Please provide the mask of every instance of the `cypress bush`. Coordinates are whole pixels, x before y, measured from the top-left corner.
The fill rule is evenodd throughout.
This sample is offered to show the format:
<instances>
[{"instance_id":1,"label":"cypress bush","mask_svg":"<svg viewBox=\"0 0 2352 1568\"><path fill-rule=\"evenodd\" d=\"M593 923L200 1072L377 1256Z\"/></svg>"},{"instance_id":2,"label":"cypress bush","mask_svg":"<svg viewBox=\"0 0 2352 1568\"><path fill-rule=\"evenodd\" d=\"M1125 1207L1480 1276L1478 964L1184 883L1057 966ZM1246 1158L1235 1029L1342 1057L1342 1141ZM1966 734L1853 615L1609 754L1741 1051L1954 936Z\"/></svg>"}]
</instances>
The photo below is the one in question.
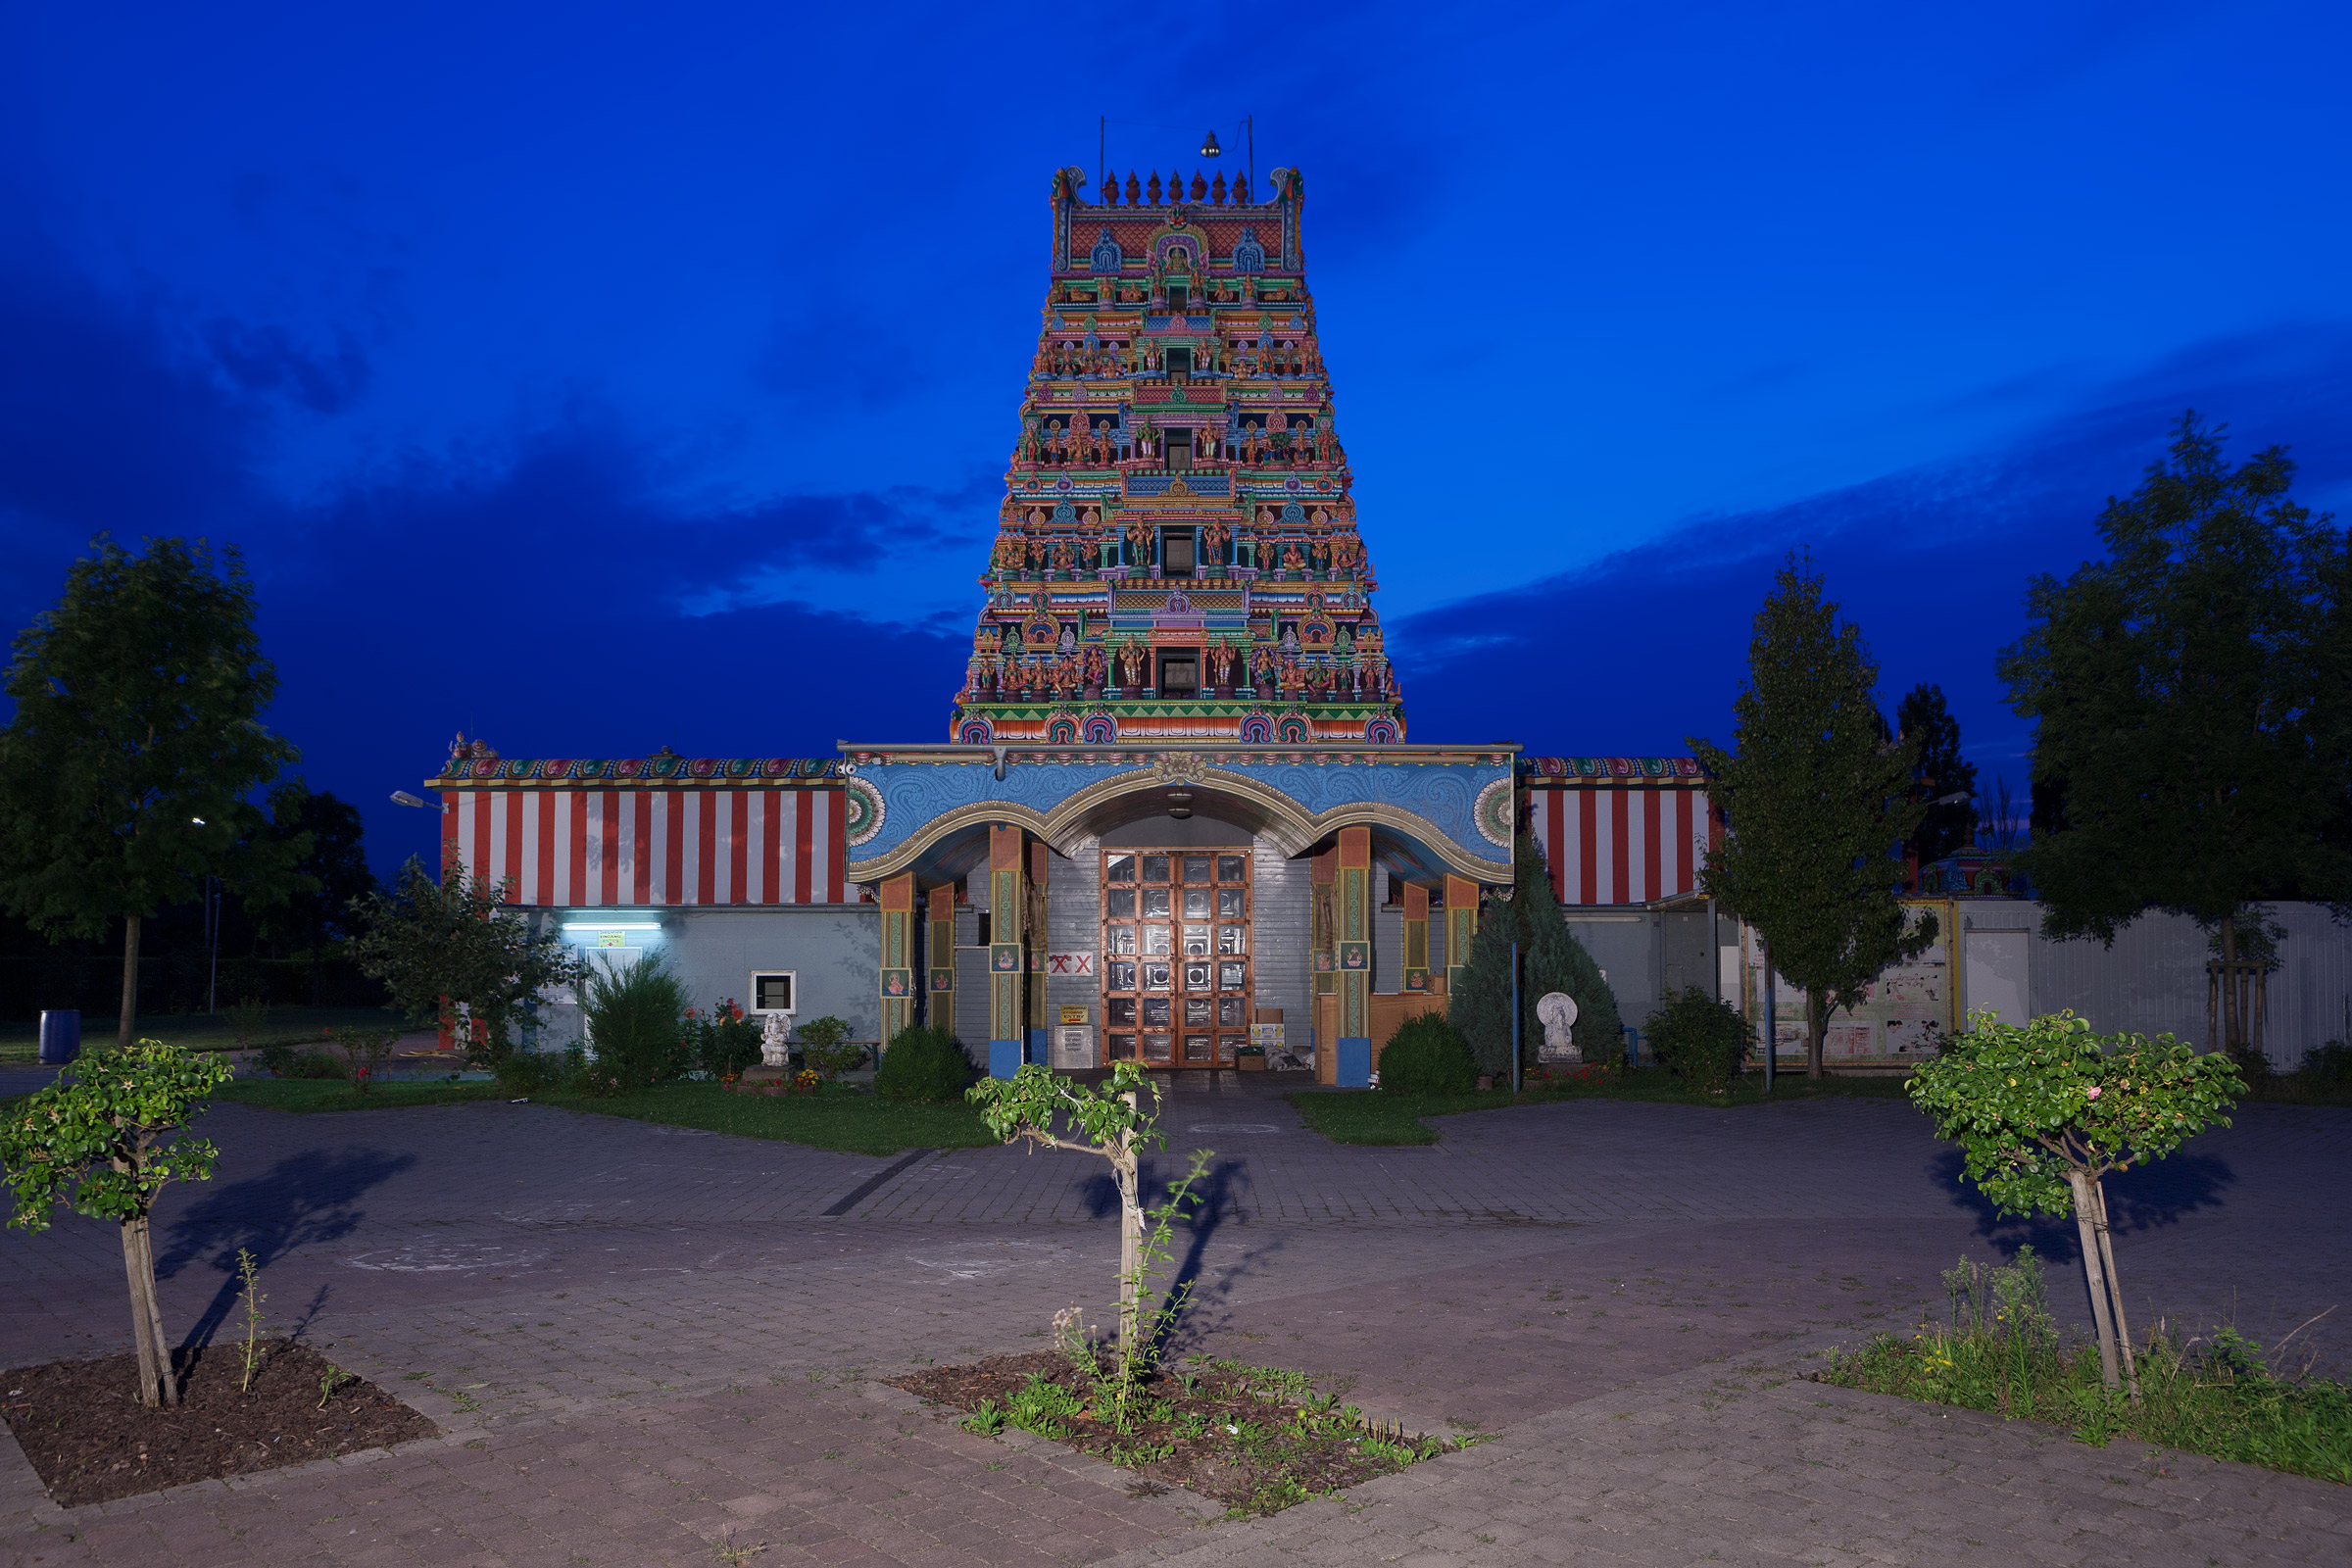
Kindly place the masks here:
<instances>
[{"instance_id":1,"label":"cypress bush","mask_svg":"<svg viewBox=\"0 0 2352 1568\"><path fill-rule=\"evenodd\" d=\"M594 960L582 972L578 995L588 1024L597 1072L615 1081L621 1089L644 1087L675 1078L684 1068L683 992L677 977L659 954L648 954L624 968Z\"/></svg>"},{"instance_id":2,"label":"cypress bush","mask_svg":"<svg viewBox=\"0 0 2352 1568\"><path fill-rule=\"evenodd\" d=\"M1659 1064L1679 1080L1693 1088L1708 1091L1722 1090L1737 1078L1751 1043L1751 1030L1737 1008L1695 987L1689 987L1668 999L1646 1027L1646 1039Z\"/></svg>"},{"instance_id":3,"label":"cypress bush","mask_svg":"<svg viewBox=\"0 0 2352 1568\"><path fill-rule=\"evenodd\" d=\"M1441 1012L1431 1011L1404 1020L1378 1057L1381 1091L1403 1094L1457 1094L1474 1088L1478 1069L1467 1042Z\"/></svg>"},{"instance_id":4,"label":"cypress bush","mask_svg":"<svg viewBox=\"0 0 2352 1568\"><path fill-rule=\"evenodd\" d=\"M959 1100L975 1076L972 1062L947 1028L915 1025L901 1031L881 1054L874 1079L874 1092L881 1098L904 1102L946 1102Z\"/></svg>"},{"instance_id":5,"label":"cypress bush","mask_svg":"<svg viewBox=\"0 0 2352 1568\"><path fill-rule=\"evenodd\" d=\"M1516 939L1522 952L1521 1045L1524 1064L1533 1065L1544 1036L1536 1008L1542 997L1554 991L1569 994L1579 1006L1574 1035L1587 1062L1611 1060L1621 1048L1621 1023L1614 996L1596 964L1571 932L1554 896L1541 852L1530 835L1522 832L1515 843L1513 897L1485 904L1481 910L1463 987L1449 1002L1448 1019L1467 1041L1480 1072L1503 1075L1511 1071L1511 943Z\"/></svg>"}]
</instances>

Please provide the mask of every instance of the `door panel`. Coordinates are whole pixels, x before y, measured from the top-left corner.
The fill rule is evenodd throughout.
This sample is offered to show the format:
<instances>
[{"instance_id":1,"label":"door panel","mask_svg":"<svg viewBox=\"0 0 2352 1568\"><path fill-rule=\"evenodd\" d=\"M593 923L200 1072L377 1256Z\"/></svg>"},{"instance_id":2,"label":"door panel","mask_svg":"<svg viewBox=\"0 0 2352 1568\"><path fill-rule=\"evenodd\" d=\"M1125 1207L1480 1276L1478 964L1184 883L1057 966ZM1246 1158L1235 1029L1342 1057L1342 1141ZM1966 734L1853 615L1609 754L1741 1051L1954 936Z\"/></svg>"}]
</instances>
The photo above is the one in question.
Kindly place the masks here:
<instances>
[{"instance_id":1,"label":"door panel","mask_svg":"<svg viewBox=\"0 0 2352 1568\"><path fill-rule=\"evenodd\" d=\"M1102 851L1102 1038L1104 1060L1138 1059L1149 1065L1231 1066L1238 1048L1247 1043L1251 992L1251 857L1245 853L1145 850Z\"/></svg>"}]
</instances>

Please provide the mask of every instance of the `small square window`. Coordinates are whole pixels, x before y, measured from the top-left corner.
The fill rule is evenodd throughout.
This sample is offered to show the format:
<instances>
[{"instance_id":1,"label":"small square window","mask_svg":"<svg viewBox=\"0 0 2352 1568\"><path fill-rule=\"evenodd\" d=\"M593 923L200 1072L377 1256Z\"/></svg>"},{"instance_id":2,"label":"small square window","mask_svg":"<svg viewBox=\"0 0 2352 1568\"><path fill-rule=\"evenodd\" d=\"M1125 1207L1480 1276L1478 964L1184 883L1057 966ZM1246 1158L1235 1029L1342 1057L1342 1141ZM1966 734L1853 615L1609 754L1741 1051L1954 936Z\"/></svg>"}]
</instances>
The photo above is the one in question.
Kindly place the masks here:
<instances>
[{"instance_id":1,"label":"small square window","mask_svg":"<svg viewBox=\"0 0 2352 1568\"><path fill-rule=\"evenodd\" d=\"M1242 881L1246 875L1246 858L1238 855L1217 857L1217 872L1219 881Z\"/></svg>"},{"instance_id":2,"label":"small square window","mask_svg":"<svg viewBox=\"0 0 2352 1568\"><path fill-rule=\"evenodd\" d=\"M760 1014L794 1011L795 971L766 971L752 973L749 989L752 1000L751 1013Z\"/></svg>"}]
</instances>

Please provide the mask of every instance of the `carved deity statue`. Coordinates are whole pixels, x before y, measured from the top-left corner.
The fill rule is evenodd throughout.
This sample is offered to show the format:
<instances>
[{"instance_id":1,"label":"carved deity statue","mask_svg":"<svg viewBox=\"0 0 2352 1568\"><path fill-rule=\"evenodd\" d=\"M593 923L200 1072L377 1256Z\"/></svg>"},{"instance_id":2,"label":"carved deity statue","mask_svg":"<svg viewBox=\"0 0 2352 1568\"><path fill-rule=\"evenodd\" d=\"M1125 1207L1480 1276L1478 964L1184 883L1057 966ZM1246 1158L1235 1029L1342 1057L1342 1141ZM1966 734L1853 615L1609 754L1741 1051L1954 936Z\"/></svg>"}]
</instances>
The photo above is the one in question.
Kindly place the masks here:
<instances>
[{"instance_id":1,"label":"carved deity statue","mask_svg":"<svg viewBox=\"0 0 2352 1568\"><path fill-rule=\"evenodd\" d=\"M1118 656L1124 685L1131 688L1140 686L1145 657L1142 649L1135 644L1128 644L1121 649Z\"/></svg>"},{"instance_id":2,"label":"carved deity statue","mask_svg":"<svg viewBox=\"0 0 2352 1568\"><path fill-rule=\"evenodd\" d=\"M1573 1027L1579 1017L1579 1009L1573 998L1566 993L1554 992L1542 996L1537 1004L1537 1015L1544 1030L1544 1039L1539 1050L1539 1059L1547 1062L1579 1063L1583 1060L1580 1047L1575 1043Z\"/></svg>"},{"instance_id":3,"label":"carved deity statue","mask_svg":"<svg viewBox=\"0 0 2352 1568\"><path fill-rule=\"evenodd\" d=\"M760 1043L761 1062L763 1066L782 1068L789 1064L789 1034L793 1021L792 1014L785 1012L768 1012L762 1020Z\"/></svg>"}]
</instances>

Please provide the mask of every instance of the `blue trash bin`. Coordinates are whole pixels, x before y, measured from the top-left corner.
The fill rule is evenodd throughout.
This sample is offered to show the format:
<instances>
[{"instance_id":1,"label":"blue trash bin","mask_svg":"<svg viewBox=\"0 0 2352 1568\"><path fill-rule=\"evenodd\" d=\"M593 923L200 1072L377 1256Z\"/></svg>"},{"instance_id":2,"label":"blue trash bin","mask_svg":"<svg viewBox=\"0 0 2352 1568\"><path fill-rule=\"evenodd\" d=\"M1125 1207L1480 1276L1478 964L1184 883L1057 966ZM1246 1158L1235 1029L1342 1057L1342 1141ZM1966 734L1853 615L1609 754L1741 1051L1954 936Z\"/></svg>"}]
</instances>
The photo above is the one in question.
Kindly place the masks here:
<instances>
[{"instance_id":1,"label":"blue trash bin","mask_svg":"<svg viewBox=\"0 0 2352 1568\"><path fill-rule=\"evenodd\" d=\"M80 1050L80 1014L78 1009L50 1009L40 1013L39 1034L39 1060L43 1065L62 1066L74 1059Z\"/></svg>"}]
</instances>

